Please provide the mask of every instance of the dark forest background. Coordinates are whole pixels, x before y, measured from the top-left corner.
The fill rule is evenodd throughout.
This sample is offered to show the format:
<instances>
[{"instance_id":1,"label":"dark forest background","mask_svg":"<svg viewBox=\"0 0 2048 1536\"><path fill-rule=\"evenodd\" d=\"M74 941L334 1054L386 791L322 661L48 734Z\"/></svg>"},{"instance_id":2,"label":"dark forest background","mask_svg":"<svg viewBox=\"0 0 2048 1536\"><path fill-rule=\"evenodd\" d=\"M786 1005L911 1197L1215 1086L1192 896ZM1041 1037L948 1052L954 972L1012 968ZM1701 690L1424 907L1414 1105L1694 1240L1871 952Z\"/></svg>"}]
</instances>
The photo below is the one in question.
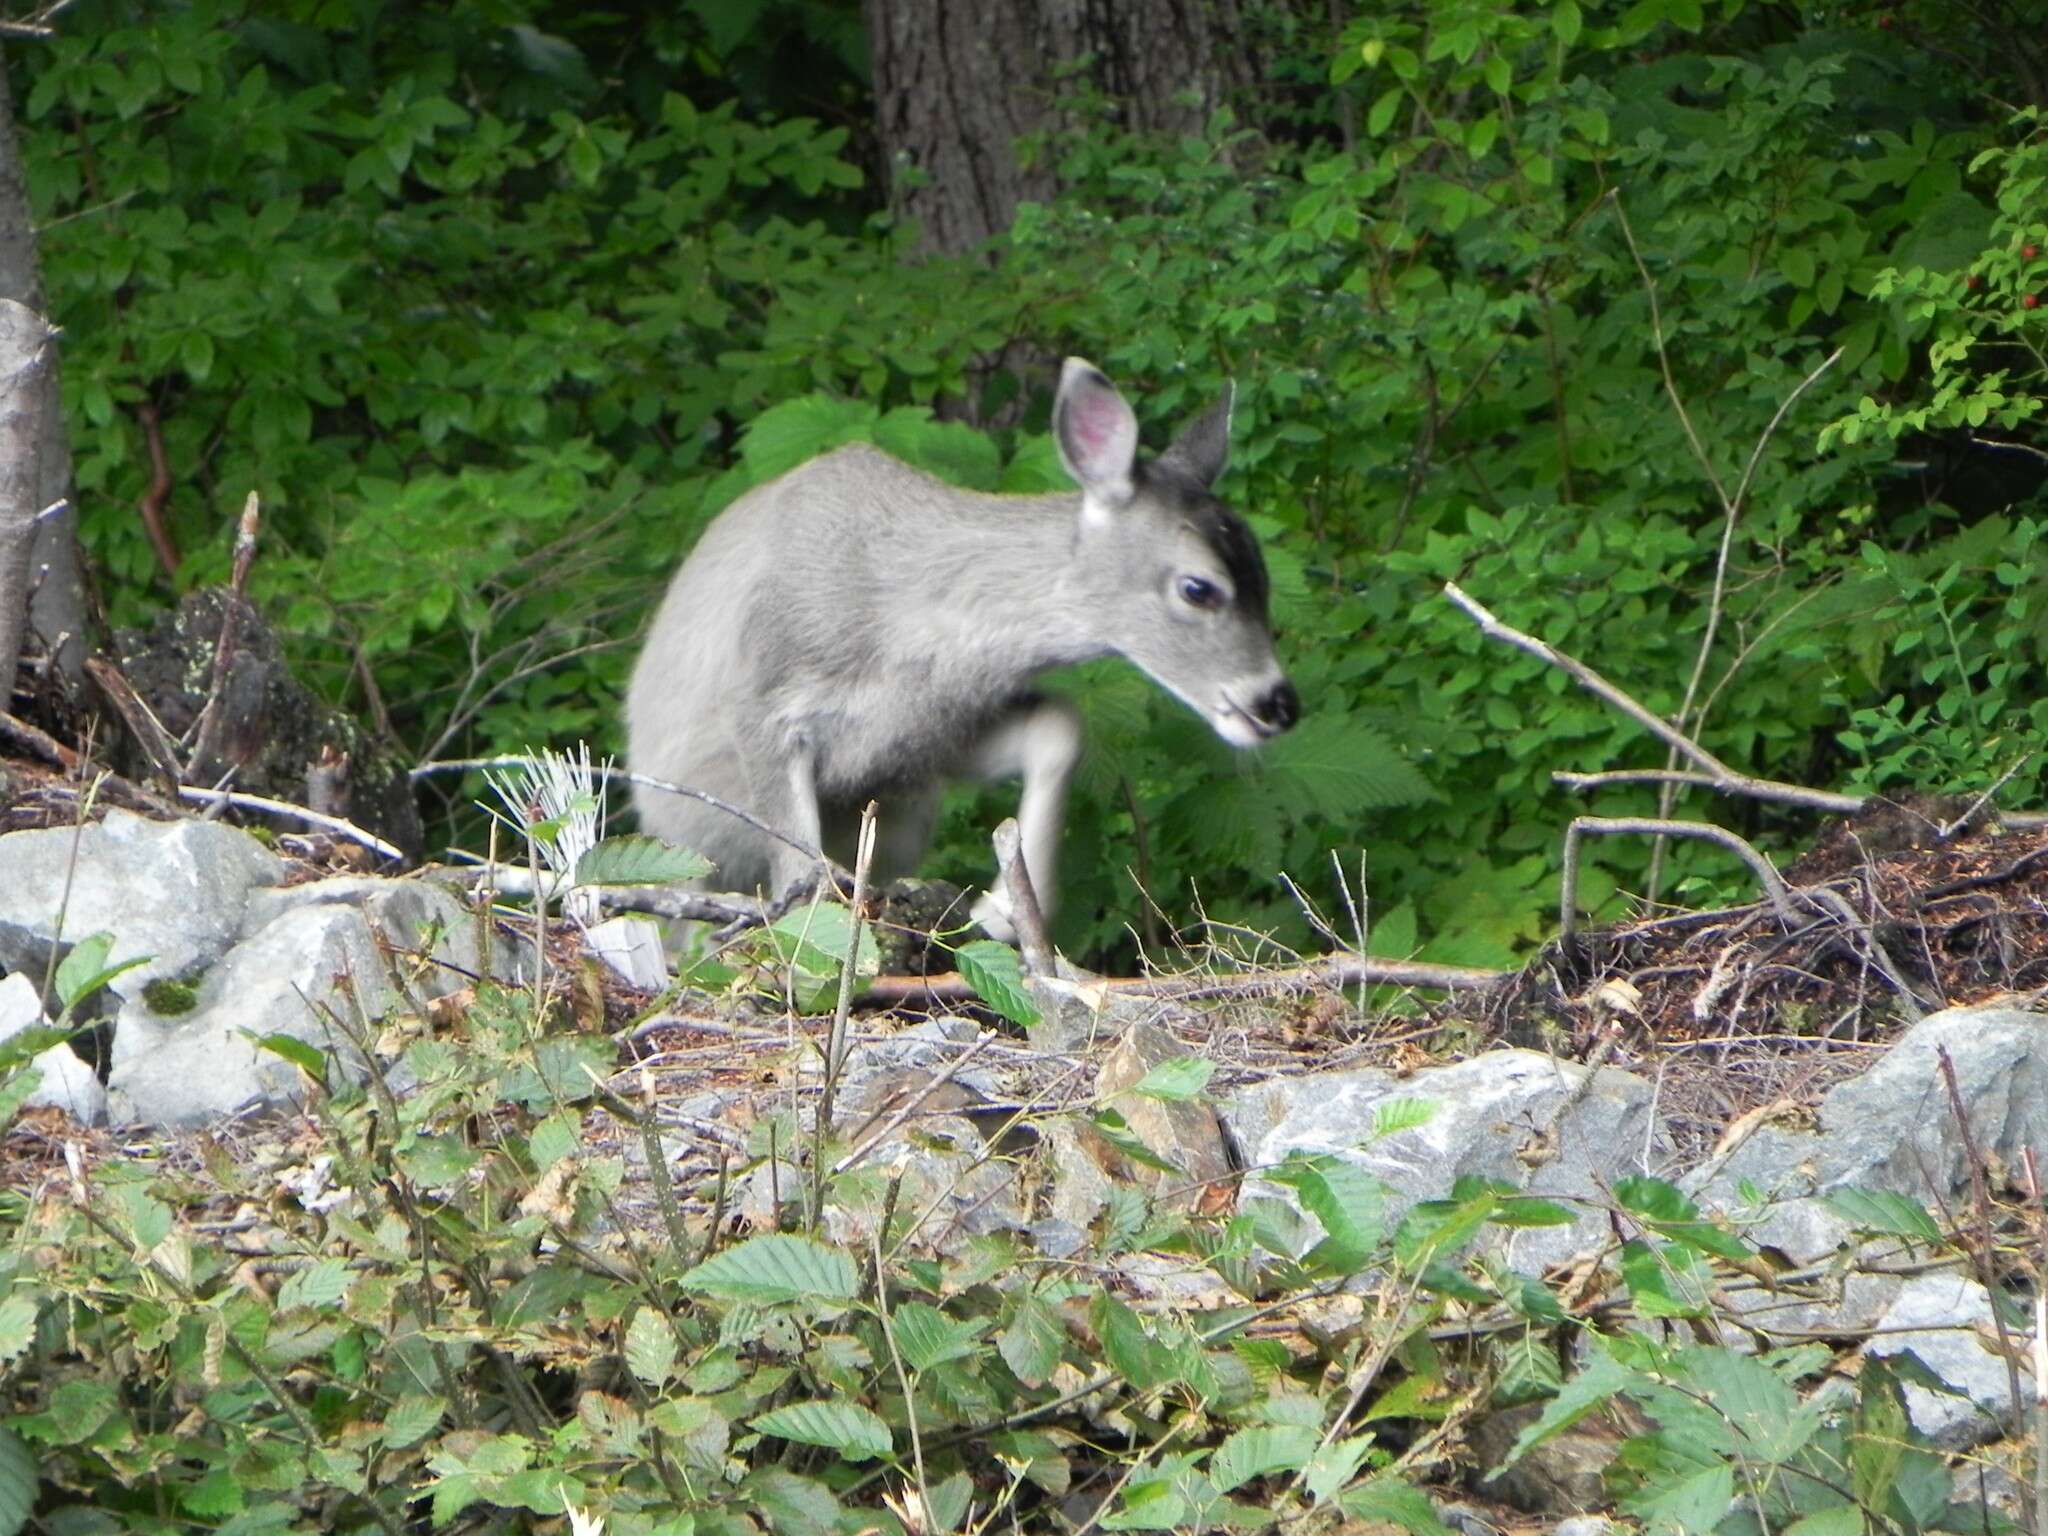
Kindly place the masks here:
<instances>
[{"instance_id":1,"label":"dark forest background","mask_svg":"<svg viewBox=\"0 0 2048 1536\"><path fill-rule=\"evenodd\" d=\"M1125 665L1063 679L1090 716L1092 749L1070 831L1066 943L1112 961L1198 912L1307 941L1281 869L1327 901L1330 851L1367 874L1374 952L1500 964L1554 923L1559 831L1576 809L1551 772L1665 766L1663 748L1531 657L1489 643L1441 594L1445 580L1600 670L1744 770L1831 789L1979 793L2010 771L2005 802L2038 806L2048 781L2042 403L2048 392L2047 46L2018 5L1396 0L1358 13L1317 0L1129 0L1114 7L756 0L605 10L570 3L75 3L5 52L49 315L62 327L62 386L85 562L108 621L135 624L186 588L225 579L243 498L261 493L266 531L250 590L284 630L302 675L418 760L618 739L619 696L638 626L696 531L743 487L857 436L969 486L1036 489L1061 483L1043 428L1058 357L1087 354L1130 391L1155 442L1233 376L1242 388L1229 495L1267 539L1283 652L1309 708L1294 735L1243 758ZM1630 895L1705 900L1748 879L1719 849L1608 843L1593 852L1581 898L1611 916ZM999 793L954 805L932 870L979 880ZM1784 850L1812 835L1808 813L1681 801ZM439 841L473 831L472 780L433 780ZM1609 790L1595 809L1650 812L1657 789Z\"/></svg>"}]
</instances>

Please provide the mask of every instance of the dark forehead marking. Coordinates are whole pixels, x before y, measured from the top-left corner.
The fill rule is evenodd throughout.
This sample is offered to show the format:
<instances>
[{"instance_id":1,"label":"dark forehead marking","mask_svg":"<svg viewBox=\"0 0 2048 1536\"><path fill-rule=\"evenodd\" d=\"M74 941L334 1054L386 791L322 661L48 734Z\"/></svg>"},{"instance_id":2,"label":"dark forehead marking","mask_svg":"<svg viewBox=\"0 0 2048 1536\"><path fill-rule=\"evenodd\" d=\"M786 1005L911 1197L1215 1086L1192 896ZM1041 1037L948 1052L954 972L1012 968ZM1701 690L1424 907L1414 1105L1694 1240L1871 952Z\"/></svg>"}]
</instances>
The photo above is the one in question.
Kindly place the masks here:
<instances>
[{"instance_id":1,"label":"dark forehead marking","mask_svg":"<svg viewBox=\"0 0 2048 1536\"><path fill-rule=\"evenodd\" d=\"M1195 532L1207 542L1235 588L1239 604L1264 619L1268 612L1270 585L1259 544L1246 523L1170 457L1163 460L1140 461L1133 474L1139 488L1180 515Z\"/></svg>"}]
</instances>

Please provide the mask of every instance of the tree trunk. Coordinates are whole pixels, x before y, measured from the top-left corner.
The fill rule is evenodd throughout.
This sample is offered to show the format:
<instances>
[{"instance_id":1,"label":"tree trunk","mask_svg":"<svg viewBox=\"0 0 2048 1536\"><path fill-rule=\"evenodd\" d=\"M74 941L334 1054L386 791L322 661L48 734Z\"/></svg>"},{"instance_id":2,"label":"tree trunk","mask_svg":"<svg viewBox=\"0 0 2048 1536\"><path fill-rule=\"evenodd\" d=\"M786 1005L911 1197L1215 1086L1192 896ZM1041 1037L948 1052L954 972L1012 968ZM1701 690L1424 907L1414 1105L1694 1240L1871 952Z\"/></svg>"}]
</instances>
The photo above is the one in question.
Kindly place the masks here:
<instances>
[{"instance_id":1,"label":"tree trunk","mask_svg":"<svg viewBox=\"0 0 2048 1536\"><path fill-rule=\"evenodd\" d=\"M52 370L53 332L38 313L12 300L0 299L0 679L12 680L27 622L40 500L39 414L44 403L44 384Z\"/></svg>"},{"instance_id":2,"label":"tree trunk","mask_svg":"<svg viewBox=\"0 0 2048 1536\"><path fill-rule=\"evenodd\" d=\"M1122 127L1143 132L1198 134L1215 108L1257 73L1242 35L1237 0L1018 0L971 6L940 0L866 0L879 140L887 161L892 208L919 225L922 250L946 254L970 252L1008 229L1019 201L1050 199L1058 189L1050 166L1021 166L1014 145L1022 136L1068 125L1058 98L1088 88L1111 99Z\"/></svg>"},{"instance_id":3,"label":"tree trunk","mask_svg":"<svg viewBox=\"0 0 2048 1536\"><path fill-rule=\"evenodd\" d=\"M34 391L21 405L29 413L28 440L33 446L33 480L28 483L29 519L63 501L63 509L33 522L28 564L26 614L19 613L20 599L7 584L8 541L21 533L0 509L0 643L13 634L15 643L0 645L0 704L11 684L23 632L30 632L53 653L54 676L68 691L81 679L88 627L83 568L78 546L76 508L70 505L71 460L62 409L59 375L53 348L45 352L45 364L24 380ZM0 60L0 299L24 307L39 324L44 309L35 242L4 60ZM0 465L0 476L12 480L16 465Z\"/></svg>"}]
</instances>

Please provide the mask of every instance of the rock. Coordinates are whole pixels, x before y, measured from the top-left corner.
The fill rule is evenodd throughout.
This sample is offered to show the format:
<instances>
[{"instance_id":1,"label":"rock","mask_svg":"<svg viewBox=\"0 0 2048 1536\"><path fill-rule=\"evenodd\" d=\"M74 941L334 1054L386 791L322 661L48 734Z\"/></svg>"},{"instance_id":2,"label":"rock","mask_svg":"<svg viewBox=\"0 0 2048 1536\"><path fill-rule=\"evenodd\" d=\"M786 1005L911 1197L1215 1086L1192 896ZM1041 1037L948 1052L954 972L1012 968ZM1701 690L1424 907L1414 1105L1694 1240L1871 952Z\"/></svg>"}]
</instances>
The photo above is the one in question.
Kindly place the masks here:
<instances>
[{"instance_id":1,"label":"rock","mask_svg":"<svg viewBox=\"0 0 2048 1536\"><path fill-rule=\"evenodd\" d=\"M1998 1438L2021 1425L2033 1392L2032 1372L2021 1369L2022 1402L2014 1403L2008 1369L1986 1341L1993 1333L1991 1300L1982 1286L1956 1272L1922 1274L1906 1282L1863 1350L1867 1357L1882 1358L1909 1352L1958 1395L1946 1395L1908 1381L1901 1384L1911 1424L1939 1449L1958 1450Z\"/></svg>"},{"instance_id":2,"label":"rock","mask_svg":"<svg viewBox=\"0 0 2048 1536\"><path fill-rule=\"evenodd\" d=\"M110 988L118 998L134 998L153 980L184 976L217 962L241 932L245 908L254 893L283 879L283 863L243 830L209 821L155 822L115 808L98 824L17 832L0 836L0 932L0 968L40 973L54 945L64 947L98 931L113 934L112 963L148 956L145 964L116 978Z\"/></svg>"},{"instance_id":3,"label":"rock","mask_svg":"<svg viewBox=\"0 0 2048 1536\"><path fill-rule=\"evenodd\" d=\"M584 936L586 949L626 983L642 990L656 991L668 986L669 973L664 956L661 924L652 919L636 916L618 916L589 927Z\"/></svg>"},{"instance_id":4,"label":"rock","mask_svg":"<svg viewBox=\"0 0 2048 1536\"><path fill-rule=\"evenodd\" d=\"M1466 1433L1475 1459L1474 1492L1496 1497L1518 1509L1538 1515L1580 1515L1610 1504L1603 1476L1618 1454L1619 1436L1603 1431L1597 1419L1588 1419L1545 1440L1496 1476L1486 1470L1501 1466L1521 1432L1541 1415L1544 1404L1528 1404L1487 1414L1474 1421Z\"/></svg>"},{"instance_id":5,"label":"rock","mask_svg":"<svg viewBox=\"0 0 2048 1536\"><path fill-rule=\"evenodd\" d=\"M1221 1106L1221 1121L1247 1169L1263 1168L1295 1152L1330 1153L1367 1170L1388 1187L1387 1229L1416 1201L1443 1198L1457 1178L1470 1175L1503 1181L1532 1194L1600 1201L1611 1182L1668 1156L1661 1129L1653 1124L1651 1086L1638 1077L1607 1068L1591 1074L1584 1067L1525 1050L1502 1048L1450 1066L1421 1069L1403 1078L1377 1068L1276 1079L1244 1089ZM1594 1249L1607 1236L1606 1218L1590 1208L1570 1226L1489 1230L1483 1241L1525 1273ZM1437 1108L1428 1123L1375 1140L1370 1135L1378 1106L1396 1100L1427 1100ZM1291 1191L1255 1175L1246 1180L1244 1199L1278 1199L1299 1210ZM1311 1244L1320 1229L1306 1217Z\"/></svg>"},{"instance_id":6,"label":"rock","mask_svg":"<svg viewBox=\"0 0 2048 1536\"><path fill-rule=\"evenodd\" d=\"M324 1050L332 1068L358 1079L366 1069L357 1036L411 997L424 1001L458 989L481 970L475 918L446 889L420 880L339 879L264 893L248 904L247 937L201 978L192 1011L167 1018L138 995L126 1001L116 1021L108 1089L116 1118L170 1126L196 1125L253 1104L277 1105L294 1101L299 1090L298 1067L255 1044L253 1036L284 1034ZM394 950L428 950L432 958L419 965L382 952L378 936ZM394 982L392 966L399 966L405 991Z\"/></svg>"},{"instance_id":7,"label":"rock","mask_svg":"<svg viewBox=\"0 0 2048 1536\"><path fill-rule=\"evenodd\" d=\"M1096 1137L1089 1140L1090 1149L1108 1155L1107 1172L1154 1192L1171 1191L1170 1207L1185 1211L1226 1208L1233 1194L1231 1166L1215 1111L1207 1100L1161 1100L1128 1092L1157 1066L1191 1053L1156 1023L1132 1024L1096 1074L1098 1097L1122 1114L1139 1145L1174 1168L1172 1172L1138 1164Z\"/></svg>"},{"instance_id":8,"label":"rock","mask_svg":"<svg viewBox=\"0 0 2048 1536\"><path fill-rule=\"evenodd\" d=\"M1108 1204L1112 1181L1105 1168L1106 1148L1099 1153L1100 1138L1084 1136L1082 1128L1069 1117L1062 1117L1041 1128L1041 1141L1051 1182L1049 1216L1070 1228L1087 1232Z\"/></svg>"},{"instance_id":9,"label":"rock","mask_svg":"<svg viewBox=\"0 0 2048 1536\"><path fill-rule=\"evenodd\" d=\"M1704 1201L1725 1210L1744 1199L1739 1186L1745 1181L1769 1197L1811 1196L1851 1186L1904 1194L1926 1203L1967 1185L1965 1156L1939 1068L1939 1051L1947 1049L1980 1151L2006 1166L2017 1166L2022 1150L2048 1144L2048 1015L2004 1006L1948 1009L1918 1021L1862 1075L1831 1090L1822 1098L1814 1131L1766 1125L1687 1182ZM1939 1189L1927 1188L1930 1173Z\"/></svg>"},{"instance_id":10,"label":"rock","mask_svg":"<svg viewBox=\"0 0 2048 1536\"><path fill-rule=\"evenodd\" d=\"M67 1044L56 1045L36 1055L28 1065L40 1075L39 1085L23 1100L24 1107L49 1107L62 1110L83 1125L103 1124L107 1116L107 1094L90 1065ZM17 973L0 978L0 1043L28 1029L48 1025L36 986L27 975Z\"/></svg>"}]
</instances>

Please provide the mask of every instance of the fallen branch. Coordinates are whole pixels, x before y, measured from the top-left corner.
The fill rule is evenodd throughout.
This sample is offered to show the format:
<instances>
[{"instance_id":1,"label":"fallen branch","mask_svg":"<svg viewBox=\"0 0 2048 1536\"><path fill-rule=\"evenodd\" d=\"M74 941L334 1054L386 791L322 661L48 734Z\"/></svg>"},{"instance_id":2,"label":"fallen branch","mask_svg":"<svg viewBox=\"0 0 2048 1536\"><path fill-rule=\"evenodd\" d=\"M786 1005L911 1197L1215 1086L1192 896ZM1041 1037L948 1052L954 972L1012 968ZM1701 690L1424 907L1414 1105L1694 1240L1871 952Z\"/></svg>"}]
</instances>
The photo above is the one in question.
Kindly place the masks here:
<instances>
[{"instance_id":1,"label":"fallen branch","mask_svg":"<svg viewBox=\"0 0 2048 1536\"><path fill-rule=\"evenodd\" d=\"M1516 972L1378 959L1339 952L1293 967L1228 976L1191 976L1103 978L1089 984L1114 994L1170 1001L1189 1001L1211 998L1252 998L1286 993L1324 991L1362 985L1386 985L1451 992L1485 991L1510 979ZM943 1004L977 1000L978 994L958 973L948 972L925 976L880 976L870 982L861 1000L881 1007L928 1001Z\"/></svg>"},{"instance_id":2,"label":"fallen branch","mask_svg":"<svg viewBox=\"0 0 2048 1536\"><path fill-rule=\"evenodd\" d=\"M0 739L19 749L30 753L53 766L76 772L82 761L80 754L39 728L0 710Z\"/></svg>"},{"instance_id":3,"label":"fallen branch","mask_svg":"<svg viewBox=\"0 0 2048 1536\"><path fill-rule=\"evenodd\" d=\"M1020 828L1015 818L1005 818L995 829L992 840L1008 902L1010 918L1016 930L1023 973L1027 976L1051 977L1056 973L1055 959L1043 912L1023 857Z\"/></svg>"},{"instance_id":4,"label":"fallen branch","mask_svg":"<svg viewBox=\"0 0 2048 1536\"><path fill-rule=\"evenodd\" d=\"M1713 824L1653 818L1621 818L1577 817L1568 825L1564 839L1560 899L1560 941L1569 939L1576 927L1580 843L1585 836L1626 835L1681 837L1712 842L1738 855L1757 876L1778 919L1788 927L1795 921L1789 889L1768 858L1739 835Z\"/></svg>"},{"instance_id":5,"label":"fallen branch","mask_svg":"<svg viewBox=\"0 0 2048 1536\"><path fill-rule=\"evenodd\" d=\"M667 885L596 887L600 907L607 910L638 913L673 921L700 921L724 923L747 918L756 924L766 921L764 903L734 894L689 893ZM445 867L439 872L471 887L490 880L500 895L531 901L536 890L530 869L501 863L494 865L480 859L472 865Z\"/></svg>"},{"instance_id":6,"label":"fallen branch","mask_svg":"<svg viewBox=\"0 0 2048 1536\"><path fill-rule=\"evenodd\" d=\"M1527 652L1561 671L1697 765L1710 786L1721 792L1848 815L1863 809L1865 797L1840 794L1760 778L1737 771L1710 753L1589 667L1540 640L1506 624L1453 583L1445 583L1445 594L1474 620L1484 635Z\"/></svg>"},{"instance_id":7,"label":"fallen branch","mask_svg":"<svg viewBox=\"0 0 2048 1536\"><path fill-rule=\"evenodd\" d=\"M85 671L117 714L143 757L164 788L168 789L178 785L184 776L174 739L114 664L99 656L87 656L83 664Z\"/></svg>"},{"instance_id":8,"label":"fallen branch","mask_svg":"<svg viewBox=\"0 0 2048 1536\"><path fill-rule=\"evenodd\" d=\"M730 815L812 859L822 861L824 856L819 849L771 825L749 812L709 792L613 767L600 767L592 771L607 779L652 788L698 800ZM421 763L410 770L410 777L415 780L438 773L459 772L526 765L534 760L526 754L505 754L498 757L442 760Z\"/></svg>"},{"instance_id":9,"label":"fallen branch","mask_svg":"<svg viewBox=\"0 0 2048 1536\"><path fill-rule=\"evenodd\" d=\"M401 861L406 857L402 850L347 820L267 797L180 784L177 789L179 798L199 804L259 812L293 819L340 836L372 850L389 861Z\"/></svg>"}]
</instances>

